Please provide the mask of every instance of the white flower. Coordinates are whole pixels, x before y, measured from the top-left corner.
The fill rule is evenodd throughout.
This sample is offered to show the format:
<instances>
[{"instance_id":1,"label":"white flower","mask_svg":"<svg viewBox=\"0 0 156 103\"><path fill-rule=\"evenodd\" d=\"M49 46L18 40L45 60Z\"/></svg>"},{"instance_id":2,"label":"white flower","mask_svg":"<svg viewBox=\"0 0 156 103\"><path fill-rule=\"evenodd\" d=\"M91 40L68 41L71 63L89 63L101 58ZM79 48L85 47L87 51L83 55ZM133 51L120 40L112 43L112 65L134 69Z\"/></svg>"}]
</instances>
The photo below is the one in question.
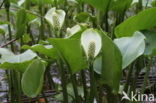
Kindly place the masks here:
<instances>
[{"instance_id":1,"label":"white flower","mask_svg":"<svg viewBox=\"0 0 156 103\"><path fill-rule=\"evenodd\" d=\"M68 38L77 33L81 30L81 26L80 25L76 25L71 28L67 28L67 38Z\"/></svg>"},{"instance_id":2,"label":"white flower","mask_svg":"<svg viewBox=\"0 0 156 103\"><path fill-rule=\"evenodd\" d=\"M86 55L88 59L93 58L95 58L99 53L102 47L102 41L101 37L99 33L93 29L88 29L82 33L81 38L81 45L82 45Z\"/></svg>"},{"instance_id":3,"label":"white flower","mask_svg":"<svg viewBox=\"0 0 156 103\"><path fill-rule=\"evenodd\" d=\"M50 24L53 28L58 28L59 30L62 26L64 22L66 13L62 10L56 10L55 6L54 8L52 8L46 13L45 18Z\"/></svg>"}]
</instances>

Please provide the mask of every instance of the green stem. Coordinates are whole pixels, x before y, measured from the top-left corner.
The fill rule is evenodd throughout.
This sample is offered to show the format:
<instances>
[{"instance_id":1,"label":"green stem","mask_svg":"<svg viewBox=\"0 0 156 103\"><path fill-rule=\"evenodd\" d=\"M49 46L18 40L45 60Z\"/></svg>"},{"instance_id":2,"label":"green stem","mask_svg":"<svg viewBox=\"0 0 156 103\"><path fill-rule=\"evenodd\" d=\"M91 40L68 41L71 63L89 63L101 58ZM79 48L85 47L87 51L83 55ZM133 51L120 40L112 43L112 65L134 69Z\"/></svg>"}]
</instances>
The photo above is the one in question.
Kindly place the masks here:
<instances>
[{"instance_id":1,"label":"green stem","mask_svg":"<svg viewBox=\"0 0 156 103\"><path fill-rule=\"evenodd\" d=\"M46 75L48 80L49 86L50 84L50 89L56 89L55 83L54 82L50 73L50 65L48 65L46 71Z\"/></svg>"},{"instance_id":2,"label":"green stem","mask_svg":"<svg viewBox=\"0 0 156 103\"><path fill-rule=\"evenodd\" d=\"M68 71L70 71L71 79L72 83L75 96L76 103L80 103L78 92L77 86L76 83L77 85L76 80L76 76L73 74L72 73L71 69Z\"/></svg>"},{"instance_id":3,"label":"green stem","mask_svg":"<svg viewBox=\"0 0 156 103\"><path fill-rule=\"evenodd\" d=\"M10 77L9 83L10 81L9 85L10 83L9 87L11 89L9 90L11 95L11 102L14 103L16 102L17 103L21 102L20 101L21 94L19 83L20 83L19 79L21 78L17 77L20 75L16 72L11 70L10 72L9 79ZM6 12L7 16L7 20L9 23L11 23L10 18L10 1L8 0L6 0L5 3ZM9 38L10 42L12 39L12 35L11 28L10 24L9 25L8 23ZM13 47L13 42L9 43L11 44L11 49L14 53L15 52L14 45Z\"/></svg>"},{"instance_id":4,"label":"green stem","mask_svg":"<svg viewBox=\"0 0 156 103\"><path fill-rule=\"evenodd\" d=\"M127 77L126 83L124 89L125 92L128 92L128 88L131 80L131 75L133 71L133 66L131 65L128 67L129 71Z\"/></svg>"},{"instance_id":5,"label":"green stem","mask_svg":"<svg viewBox=\"0 0 156 103\"><path fill-rule=\"evenodd\" d=\"M27 22L27 32L30 36L32 40L32 44L35 44L35 40L32 33L31 34L31 30L29 24ZM26 0L25 7L27 10L30 10L30 0Z\"/></svg>"},{"instance_id":6,"label":"green stem","mask_svg":"<svg viewBox=\"0 0 156 103\"><path fill-rule=\"evenodd\" d=\"M84 95L84 103L88 102L87 101L87 97L88 93L87 91L86 80L85 71L83 70L81 70L82 81L83 85Z\"/></svg>"},{"instance_id":7,"label":"green stem","mask_svg":"<svg viewBox=\"0 0 156 103\"><path fill-rule=\"evenodd\" d=\"M54 4L56 8L58 8L57 1L58 0L54 0Z\"/></svg>"},{"instance_id":8,"label":"green stem","mask_svg":"<svg viewBox=\"0 0 156 103\"><path fill-rule=\"evenodd\" d=\"M109 30L108 17L108 10L105 14L105 31L108 32Z\"/></svg>"},{"instance_id":9,"label":"green stem","mask_svg":"<svg viewBox=\"0 0 156 103\"><path fill-rule=\"evenodd\" d=\"M64 101L63 103L69 103L68 100L67 86L67 83L64 69L62 60L60 59L57 61L60 72L61 78L61 82L63 91L63 95Z\"/></svg>"},{"instance_id":10,"label":"green stem","mask_svg":"<svg viewBox=\"0 0 156 103\"><path fill-rule=\"evenodd\" d=\"M143 8L142 4L142 0L139 0L137 7L137 13L140 12Z\"/></svg>"},{"instance_id":11,"label":"green stem","mask_svg":"<svg viewBox=\"0 0 156 103\"><path fill-rule=\"evenodd\" d=\"M110 87L106 87L107 91L107 99L108 103L119 103L122 102L118 99L118 95L115 95L112 93L112 89Z\"/></svg>"},{"instance_id":12,"label":"green stem","mask_svg":"<svg viewBox=\"0 0 156 103\"><path fill-rule=\"evenodd\" d=\"M94 76L93 63L91 63L93 62L89 63L89 67L90 77L90 90L89 101L86 103L94 103L94 100L96 93L97 90Z\"/></svg>"},{"instance_id":13,"label":"green stem","mask_svg":"<svg viewBox=\"0 0 156 103\"><path fill-rule=\"evenodd\" d=\"M132 84L131 85L132 89L131 87L132 91L135 91L137 86L137 79L142 68L144 59L145 58L139 57L136 62L135 71L134 75L135 73Z\"/></svg>"},{"instance_id":14,"label":"green stem","mask_svg":"<svg viewBox=\"0 0 156 103\"><path fill-rule=\"evenodd\" d=\"M40 19L41 23L39 33L40 31L38 41L39 43L40 39L44 39L43 40L45 39L44 30L44 20L43 15L44 17L43 9L43 5L40 5L39 7L40 15L41 15Z\"/></svg>"},{"instance_id":15,"label":"green stem","mask_svg":"<svg viewBox=\"0 0 156 103\"><path fill-rule=\"evenodd\" d=\"M12 35L11 28L10 24L9 25L8 23L8 28L9 38L10 42L12 39ZM9 23L10 23L10 15L9 10L10 12L9 8L6 8L7 20ZM13 43L10 43L11 47L11 49L14 53L14 48Z\"/></svg>"},{"instance_id":16,"label":"green stem","mask_svg":"<svg viewBox=\"0 0 156 103\"><path fill-rule=\"evenodd\" d=\"M148 78L152 64L152 58L149 62L149 64L145 67L146 71L144 78L143 86L142 86L141 91L142 95L144 93L145 89L148 84L148 79L150 78Z\"/></svg>"}]
</instances>

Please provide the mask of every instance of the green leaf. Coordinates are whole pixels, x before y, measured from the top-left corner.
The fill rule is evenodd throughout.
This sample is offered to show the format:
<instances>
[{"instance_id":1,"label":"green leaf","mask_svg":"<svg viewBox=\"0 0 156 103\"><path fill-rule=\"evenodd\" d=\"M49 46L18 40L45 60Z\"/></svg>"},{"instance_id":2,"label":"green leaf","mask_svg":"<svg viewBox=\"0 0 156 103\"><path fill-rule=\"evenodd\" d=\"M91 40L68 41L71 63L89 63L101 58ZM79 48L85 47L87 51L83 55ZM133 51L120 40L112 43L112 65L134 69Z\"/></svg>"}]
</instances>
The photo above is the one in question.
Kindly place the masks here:
<instances>
[{"instance_id":1,"label":"green leaf","mask_svg":"<svg viewBox=\"0 0 156 103\"><path fill-rule=\"evenodd\" d=\"M22 72L24 72L27 67L29 64L30 62L31 64L31 60L35 58L37 55L30 50L28 50L25 52L21 54L17 55L15 55L10 51L6 49L2 48L0 48L0 51L1 57L0 61L1 65L0 63L0 68L5 69L11 69L16 70Z\"/></svg>"},{"instance_id":2,"label":"green leaf","mask_svg":"<svg viewBox=\"0 0 156 103\"><path fill-rule=\"evenodd\" d=\"M119 49L118 48L113 42L107 35L105 35L107 34L102 32L103 35L102 36L103 47L102 48L102 71L101 69L102 74L100 75L102 75L102 79L104 83L108 85L108 86L112 88L112 92L116 94L116 92L117 94L119 90L119 86L122 72L122 56Z\"/></svg>"},{"instance_id":3,"label":"green leaf","mask_svg":"<svg viewBox=\"0 0 156 103\"><path fill-rule=\"evenodd\" d=\"M132 3L132 0L113 0L111 4L110 5L110 9L111 9L118 12L122 12L129 8L131 3Z\"/></svg>"},{"instance_id":4,"label":"green leaf","mask_svg":"<svg viewBox=\"0 0 156 103\"><path fill-rule=\"evenodd\" d=\"M146 40L145 38L146 45L145 52L144 50L144 55L153 56L155 56L156 54L155 50L156 48L156 32L152 31L143 31L144 36L145 34Z\"/></svg>"},{"instance_id":5,"label":"green leaf","mask_svg":"<svg viewBox=\"0 0 156 103\"><path fill-rule=\"evenodd\" d=\"M37 59L35 60L31 63L23 74L21 82L23 93L24 91L24 94L28 96L33 98L34 97L35 97L41 92L43 84L44 77L44 73L46 68L45 69L45 65L41 60Z\"/></svg>"},{"instance_id":6,"label":"green leaf","mask_svg":"<svg viewBox=\"0 0 156 103\"><path fill-rule=\"evenodd\" d=\"M145 37L142 33L138 32L135 32L133 36L131 37L124 37L117 39L114 40L114 43L117 45L121 52L123 57L122 61L123 61L122 67L123 69L125 68L140 56L144 53L145 47L145 40L144 42Z\"/></svg>"},{"instance_id":7,"label":"green leaf","mask_svg":"<svg viewBox=\"0 0 156 103\"><path fill-rule=\"evenodd\" d=\"M80 41L75 39L50 39L48 40L58 51L58 52L69 65L71 69L74 73L77 72L82 69L85 69L86 65L85 59L83 58L83 54L81 44L80 46Z\"/></svg>"},{"instance_id":8,"label":"green leaf","mask_svg":"<svg viewBox=\"0 0 156 103\"><path fill-rule=\"evenodd\" d=\"M155 16L156 12L156 8L149 8L151 9L147 9L143 11L142 11L138 14L136 16L130 17L130 18L126 20L115 28L115 34L117 37L132 36L135 31L147 29L151 28L155 26L156 26L156 14Z\"/></svg>"},{"instance_id":9,"label":"green leaf","mask_svg":"<svg viewBox=\"0 0 156 103\"><path fill-rule=\"evenodd\" d=\"M25 9L20 9L17 13L16 27L16 38L18 38L22 37L25 33L27 20L27 15Z\"/></svg>"},{"instance_id":10,"label":"green leaf","mask_svg":"<svg viewBox=\"0 0 156 103\"><path fill-rule=\"evenodd\" d=\"M97 57L94 62L93 66L94 70L97 74L101 74L102 62L102 57L100 56L101 57Z\"/></svg>"},{"instance_id":11,"label":"green leaf","mask_svg":"<svg viewBox=\"0 0 156 103\"><path fill-rule=\"evenodd\" d=\"M105 12L109 6L109 5L111 1L112 0L82 0L87 3L88 3L99 10Z\"/></svg>"},{"instance_id":12,"label":"green leaf","mask_svg":"<svg viewBox=\"0 0 156 103\"><path fill-rule=\"evenodd\" d=\"M77 14L76 15L74 18L74 20L80 23L89 22L90 19L93 19L93 16L90 14L86 12L81 12Z\"/></svg>"},{"instance_id":13,"label":"green leaf","mask_svg":"<svg viewBox=\"0 0 156 103\"><path fill-rule=\"evenodd\" d=\"M27 45L25 45L21 48L24 49L30 49L35 52L37 52L44 55L49 57L53 59L57 59L58 58L57 53L55 47L54 49L52 45L47 45L37 44L32 46L31 47Z\"/></svg>"}]
</instances>

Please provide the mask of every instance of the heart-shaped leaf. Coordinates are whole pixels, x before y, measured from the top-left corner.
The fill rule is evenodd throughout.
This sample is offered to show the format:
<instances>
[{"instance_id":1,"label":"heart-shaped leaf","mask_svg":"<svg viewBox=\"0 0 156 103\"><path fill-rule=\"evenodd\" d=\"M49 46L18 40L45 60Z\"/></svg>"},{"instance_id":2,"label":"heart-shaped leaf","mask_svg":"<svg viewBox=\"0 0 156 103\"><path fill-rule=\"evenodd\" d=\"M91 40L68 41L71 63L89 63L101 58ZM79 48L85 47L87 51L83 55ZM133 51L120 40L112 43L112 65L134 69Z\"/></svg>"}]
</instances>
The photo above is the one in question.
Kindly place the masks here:
<instances>
[{"instance_id":1,"label":"heart-shaped leaf","mask_svg":"<svg viewBox=\"0 0 156 103\"><path fill-rule=\"evenodd\" d=\"M80 41L75 39L60 39L58 38L56 39L53 38L48 40L54 47L55 48L59 51L58 52L69 65L71 69L74 73L82 69L85 69L86 65L85 63L85 59L83 58L83 54L81 44L80 46Z\"/></svg>"},{"instance_id":2,"label":"heart-shaped leaf","mask_svg":"<svg viewBox=\"0 0 156 103\"><path fill-rule=\"evenodd\" d=\"M113 93L118 93L120 81L121 80L122 68L122 56L119 49L118 48L114 43L106 34L107 33L102 32L102 43L103 41L102 46L102 68L101 72L103 82L109 86L110 87L111 87Z\"/></svg>"},{"instance_id":3,"label":"heart-shaped leaf","mask_svg":"<svg viewBox=\"0 0 156 103\"><path fill-rule=\"evenodd\" d=\"M142 11L138 14L135 16L129 18L115 28L115 34L117 37L132 36L136 30L137 31L151 28L155 26L156 26L156 14L155 16L156 12L156 8L149 8L151 9L147 9L143 11Z\"/></svg>"},{"instance_id":4,"label":"heart-shaped leaf","mask_svg":"<svg viewBox=\"0 0 156 103\"><path fill-rule=\"evenodd\" d=\"M26 70L23 74L21 82L23 93L24 91L24 94L30 97L35 97L41 92L43 84L44 77L44 73L46 68L45 67L45 62L44 64L41 60L37 59L35 60L28 66Z\"/></svg>"}]
</instances>

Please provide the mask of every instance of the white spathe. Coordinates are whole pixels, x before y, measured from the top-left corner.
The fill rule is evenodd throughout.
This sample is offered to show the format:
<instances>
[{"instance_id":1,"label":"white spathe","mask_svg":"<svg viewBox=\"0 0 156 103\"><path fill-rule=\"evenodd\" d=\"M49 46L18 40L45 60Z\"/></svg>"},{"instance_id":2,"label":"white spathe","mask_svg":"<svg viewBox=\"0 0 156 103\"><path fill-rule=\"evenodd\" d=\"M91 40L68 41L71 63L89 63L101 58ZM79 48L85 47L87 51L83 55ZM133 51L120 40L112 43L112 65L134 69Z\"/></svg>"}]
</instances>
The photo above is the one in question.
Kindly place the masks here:
<instances>
[{"instance_id":1,"label":"white spathe","mask_svg":"<svg viewBox=\"0 0 156 103\"><path fill-rule=\"evenodd\" d=\"M58 22L59 25L57 25L61 28L64 22L66 13L65 12L64 10L56 10L55 6L54 8L52 8L46 13L45 18L47 21L47 22L51 23L49 24L53 26L51 27L55 27L55 23ZM53 21L56 19L53 17L57 17L57 21Z\"/></svg>"},{"instance_id":2,"label":"white spathe","mask_svg":"<svg viewBox=\"0 0 156 103\"><path fill-rule=\"evenodd\" d=\"M65 38L68 38L77 33L81 30L81 26L80 25L76 25L71 28L67 28L67 32L66 35L67 37Z\"/></svg>"},{"instance_id":3,"label":"white spathe","mask_svg":"<svg viewBox=\"0 0 156 103\"><path fill-rule=\"evenodd\" d=\"M92 29L88 29L83 32L81 36L81 44L84 50L87 57L87 59L88 57L89 59L88 54L90 43L94 42L95 44L95 50L94 57L96 57L99 53L102 47L102 40L100 34L95 30L91 28Z\"/></svg>"}]
</instances>

